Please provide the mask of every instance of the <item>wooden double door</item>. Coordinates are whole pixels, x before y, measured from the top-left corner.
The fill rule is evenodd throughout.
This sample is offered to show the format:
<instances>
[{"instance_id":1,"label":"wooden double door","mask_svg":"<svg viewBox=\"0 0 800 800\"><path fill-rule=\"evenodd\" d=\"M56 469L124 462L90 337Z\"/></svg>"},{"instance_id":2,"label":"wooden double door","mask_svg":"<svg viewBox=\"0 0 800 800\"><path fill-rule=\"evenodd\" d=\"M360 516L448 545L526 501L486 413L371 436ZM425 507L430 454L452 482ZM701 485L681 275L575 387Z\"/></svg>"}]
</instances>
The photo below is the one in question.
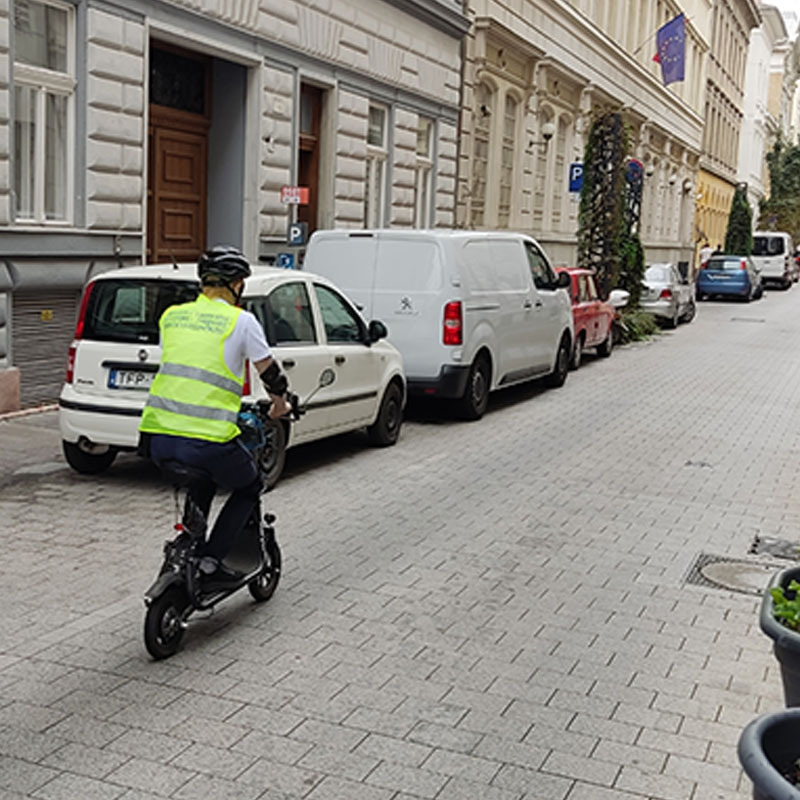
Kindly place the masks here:
<instances>
[{"instance_id":1,"label":"wooden double door","mask_svg":"<svg viewBox=\"0 0 800 800\"><path fill-rule=\"evenodd\" d=\"M210 117L208 60L175 48L151 45L151 62L159 67L164 74L151 72L148 138L148 182L147 263L195 261L206 246L207 210L207 167Z\"/></svg>"}]
</instances>

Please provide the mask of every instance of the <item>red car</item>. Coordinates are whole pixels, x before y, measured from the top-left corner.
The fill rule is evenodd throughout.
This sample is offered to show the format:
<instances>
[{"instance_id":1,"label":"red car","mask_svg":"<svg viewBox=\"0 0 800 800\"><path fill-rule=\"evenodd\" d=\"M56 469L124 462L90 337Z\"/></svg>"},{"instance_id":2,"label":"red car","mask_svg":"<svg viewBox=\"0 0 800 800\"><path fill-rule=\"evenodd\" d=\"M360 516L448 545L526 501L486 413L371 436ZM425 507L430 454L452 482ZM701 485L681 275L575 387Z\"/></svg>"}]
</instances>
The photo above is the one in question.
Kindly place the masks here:
<instances>
[{"instance_id":1,"label":"red car","mask_svg":"<svg viewBox=\"0 0 800 800\"><path fill-rule=\"evenodd\" d=\"M598 355L604 357L610 357L613 345L612 323L615 315L614 307L600 299L597 289L594 273L589 270L562 266L558 271L567 272L571 278L570 294L574 321L574 345L570 367L576 370L580 365L583 352L586 348L595 348Z\"/></svg>"}]
</instances>

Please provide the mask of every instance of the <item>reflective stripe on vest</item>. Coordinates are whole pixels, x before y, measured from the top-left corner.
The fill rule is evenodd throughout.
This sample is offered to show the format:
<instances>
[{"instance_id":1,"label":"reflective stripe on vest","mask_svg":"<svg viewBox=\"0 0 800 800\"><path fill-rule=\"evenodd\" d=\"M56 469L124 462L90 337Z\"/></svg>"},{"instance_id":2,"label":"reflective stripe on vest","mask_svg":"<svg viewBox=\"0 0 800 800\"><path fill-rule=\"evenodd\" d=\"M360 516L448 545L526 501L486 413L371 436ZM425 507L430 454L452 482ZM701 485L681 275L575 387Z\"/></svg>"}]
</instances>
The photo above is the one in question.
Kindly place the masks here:
<instances>
[{"instance_id":1,"label":"reflective stripe on vest","mask_svg":"<svg viewBox=\"0 0 800 800\"><path fill-rule=\"evenodd\" d=\"M227 366L224 353L225 343L234 330L241 310L224 302L211 301L202 294L193 302L171 307L163 314L159 323L162 343L162 364L153 382L139 429L149 433L159 433L222 442L235 438L240 433L235 421L240 407L243 374L235 375Z\"/></svg>"}]
</instances>

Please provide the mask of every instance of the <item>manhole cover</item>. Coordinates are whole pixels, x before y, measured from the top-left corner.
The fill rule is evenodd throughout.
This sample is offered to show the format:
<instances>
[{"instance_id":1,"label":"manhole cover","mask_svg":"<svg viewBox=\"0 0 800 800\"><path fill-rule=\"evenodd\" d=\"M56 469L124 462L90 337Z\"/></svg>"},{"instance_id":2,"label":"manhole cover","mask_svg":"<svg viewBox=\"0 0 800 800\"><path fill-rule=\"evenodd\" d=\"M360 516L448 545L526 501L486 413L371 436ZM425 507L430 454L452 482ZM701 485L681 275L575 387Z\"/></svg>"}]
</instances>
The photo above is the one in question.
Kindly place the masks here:
<instances>
[{"instance_id":1,"label":"manhole cover","mask_svg":"<svg viewBox=\"0 0 800 800\"><path fill-rule=\"evenodd\" d=\"M779 567L774 564L726 557L709 554L699 554L686 579L686 582L710 588L718 588L741 593L760 596L764 591L770 579Z\"/></svg>"}]
</instances>

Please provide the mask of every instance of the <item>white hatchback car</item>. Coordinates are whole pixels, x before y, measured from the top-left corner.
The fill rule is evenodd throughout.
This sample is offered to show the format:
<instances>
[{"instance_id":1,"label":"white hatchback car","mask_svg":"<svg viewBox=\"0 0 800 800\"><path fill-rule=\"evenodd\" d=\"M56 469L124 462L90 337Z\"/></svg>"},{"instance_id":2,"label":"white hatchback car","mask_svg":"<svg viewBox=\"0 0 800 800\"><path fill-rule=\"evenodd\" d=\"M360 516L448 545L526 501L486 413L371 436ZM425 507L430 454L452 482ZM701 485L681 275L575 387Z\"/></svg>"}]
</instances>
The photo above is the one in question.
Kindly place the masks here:
<instances>
[{"instance_id":1,"label":"white hatchback car","mask_svg":"<svg viewBox=\"0 0 800 800\"><path fill-rule=\"evenodd\" d=\"M260 319L275 355L289 379L291 390L304 399L314 391L324 370L334 370L334 383L318 389L299 422L275 424L265 453L267 481L272 486L281 474L287 447L364 427L373 445L394 445L400 433L406 389L400 353L385 340L386 328L379 320L367 324L352 304L330 281L309 273L256 266L245 286L242 305ZM138 426L147 391L158 368L160 356L158 321L166 307L193 299L199 290L195 265L158 265L117 269L97 276L85 287L74 338L69 350L66 380L59 399L59 416L65 458L76 471L91 474L108 469L119 451L134 451L139 443ZM252 400L267 396L254 369L248 366L243 398Z\"/></svg>"}]
</instances>

